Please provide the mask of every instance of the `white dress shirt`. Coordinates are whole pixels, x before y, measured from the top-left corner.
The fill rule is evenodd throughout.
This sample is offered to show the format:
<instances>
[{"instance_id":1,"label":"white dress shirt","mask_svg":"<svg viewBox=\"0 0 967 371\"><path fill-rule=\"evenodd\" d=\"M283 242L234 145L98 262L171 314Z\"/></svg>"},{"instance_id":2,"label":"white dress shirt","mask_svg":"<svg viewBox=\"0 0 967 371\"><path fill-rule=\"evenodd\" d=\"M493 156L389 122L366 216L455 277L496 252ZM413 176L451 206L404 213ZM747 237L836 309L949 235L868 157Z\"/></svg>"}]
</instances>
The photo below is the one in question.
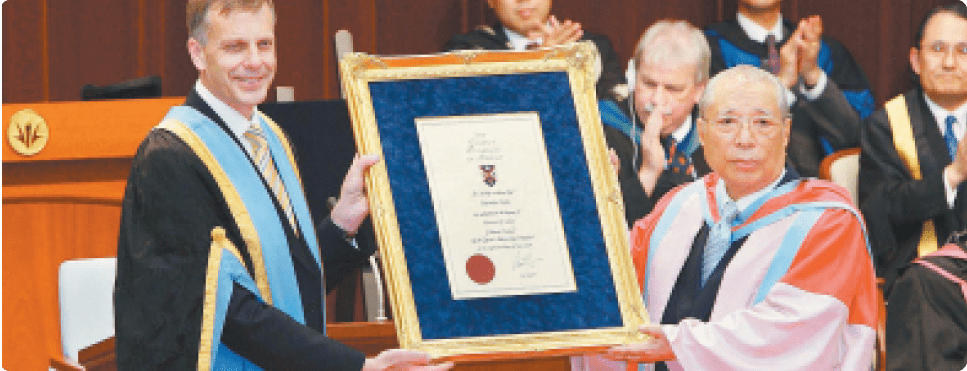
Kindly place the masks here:
<instances>
[{"instance_id":1,"label":"white dress shirt","mask_svg":"<svg viewBox=\"0 0 967 371\"><path fill-rule=\"evenodd\" d=\"M967 132L967 125L964 124L967 119L967 104L963 105L952 112L943 108L930 99L928 96L924 95L925 100L930 111L938 125L939 130L942 136L946 135L946 129L945 120L947 116L953 115L957 120L953 127L954 131L954 136L958 139L958 143L963 140L965 132ZM943 174L946 198L949 208L953 208L956 200L957 192L957 187L950 187L946 171Z\"/></svg>"}]
</instances>

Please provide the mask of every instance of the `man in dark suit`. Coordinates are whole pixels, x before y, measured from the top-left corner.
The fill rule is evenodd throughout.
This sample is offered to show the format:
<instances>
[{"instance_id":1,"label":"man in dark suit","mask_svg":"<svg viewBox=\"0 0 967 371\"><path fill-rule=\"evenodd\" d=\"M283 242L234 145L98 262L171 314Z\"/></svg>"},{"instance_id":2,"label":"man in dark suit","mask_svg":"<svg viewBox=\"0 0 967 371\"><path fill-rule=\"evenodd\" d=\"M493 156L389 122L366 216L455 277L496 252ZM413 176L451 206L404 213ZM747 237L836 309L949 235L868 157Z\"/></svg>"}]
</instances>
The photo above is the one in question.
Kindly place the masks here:
<instances>
[{"instance_id":1,"label":"man in dark suit","mask_svg":"<svg viewBox=\"0 0 967 371\"><path fill-rule=\"evenodd\" d=\"M622 66L610 40L605 35L585 33L580 24L569 20L560 21L550 13L552 0L532 0L528 1L510 0L488 0L488 4L495 12L499 21L494 26L481 26L468 33L454 36L444 46L444 51L465 50L523 50L534 47L549 47L581 40L591 40L598 50L601 60L601 71L596 88L598 99L622 100L627 95L627 87L621 70Z\"/></svg>"},{"instance_id":2,"label":"man in dark suit","mask_svg":"<svg viewBox=\"0 0 967 371\"><path fill-rule=\"evenodd\" d=\"M874 251L891 285L886 326L886 371L950 370L965 369L967 362L967 250L964 240L967 203L960 197L967 163L967 151L963 140L965 116L967 112L967 7L961 1L933 8L922 23L910 54L911 65L919 77L922 86L887 103L886 114L879 112L871 116L861 159L860 197L869 222ZM877 176L872 181L889 179L880 183L866 183L862 175ZM937 251L929 252L949 240L948 244ZM919 172L907 165L918 164Z\"/></svg>"},{"instance_id":3,"label":"man in dark suit","mask_svg":"<svg viewBox=\"0 0 967 371\"><path fill-rule=\"evenodd\" d=\"M858 189L860 206L867 221L879 276L885 278L887 294L903 268L914 259L932 252L945 243L951 232L964 229L967 218L967 203L960 189L967 172L967 147L962 140L967 119L967 9L960 1L935 9L921 26L916 38L916 45L910 49L910 63L919 80L920 86L887 102L884 108L868 118L863 135Z\"/></svg>"},{"instance_id":4,"label":"man in dark suit","mask_svg":"<svg viewBox=\"0 0 967 371\"><path fill-rule=\"evenodd\" d=\"M145 370L216 369L257 365L266 370L352 370L418 366L445 369L449 365L427 366L428 356L423 352L390 350L368 360L363 354L325 336L325 292L373 252L373 246L356 246L352 236L370 211L363 186L363 173L378 160L374 155L356 158L345 179L341 195L330 216L316 225L310 216L289 143L281 129L255 109L265 98L276 69L274 4L269 0L231 1L223 0L191 0L187 6L189 33L188 50L200 76L185 105L172 108L163 123L149 133L135 157L122 204L115 303L118 369Z\"/></svg>"},{"instance_id":5,"label":"man in dark suit","mask_svg":"<svg viewBox=\"0 0 967 371\"><path fill-rule=\"evenodd\" d=\"M788 156L789 163L803 176L817 176L823 157L833 151L858 146L862 119L868 116L876 107L868 80L862 69L843 45L832 38L824 35L821 20L817 15L801 20L798 24L783 20L780 10L782 0L739 0L736 20L710 25L706 30L712 52L711 75L740 64L759 66L772 72L781 80L786 88L793 120Z\"/></svg>"},{"instance_id":6,"label":"man in dark suit","mask_svg":"<svg viewBox=\"0 0 967 371\"><path fill-rule=\"evenodd\" d=\"M647 29L639 41L634 56L635 76L632 94L628 99L618 102L621 111L617 120L607 120L608 113L604 111L606 141L619 159L619 180L622 190L628 226L649 213L660 198L674 187L694 180L710 171L697 137L694 123L697 116L695 107L704 90L707 81L710 55L708 46L701 31L684 21L659 21Z\"/></svg>"}]
</instances>

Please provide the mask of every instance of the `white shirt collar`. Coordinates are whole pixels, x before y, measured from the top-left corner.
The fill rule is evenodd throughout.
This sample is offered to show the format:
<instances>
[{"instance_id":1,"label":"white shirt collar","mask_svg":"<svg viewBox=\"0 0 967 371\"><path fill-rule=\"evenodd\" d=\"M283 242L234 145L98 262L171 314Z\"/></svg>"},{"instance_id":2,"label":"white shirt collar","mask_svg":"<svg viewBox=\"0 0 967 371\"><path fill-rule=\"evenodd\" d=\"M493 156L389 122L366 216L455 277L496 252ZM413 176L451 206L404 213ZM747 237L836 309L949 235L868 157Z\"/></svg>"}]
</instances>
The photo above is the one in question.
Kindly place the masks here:
<instances>
[{"instance_id":1,"label":"white shirt collar","mask_svg":"<svg viewBox=\"0 0 967 371\"><path fill-rule=\"evenodd\" d=\"M954 126L955 133L955 137L959 139L962 138L967 130L967 126L965 126L965 120L967 120L967 103L959 107L952 112L948 111L933 101L924 93L924 98L931 113L934 117L939 127L941 135L945 135L946 129L945 120L948 115L953 115L957 120Z\"/></svg>"},{"instance_id":2,"label":"white shirt collar","mask_svg":"<svg viewBox=\"0 0 967 371\"><path fill-rule=\"evenodd\" d=\"M528 38L505 26L502 26L505 33L514 50L525 50L528 44L536 43L541 43L542 39L533 40Z\"/></svg>"},{"instance_id":3,"label":"white shirt collar","mask_svg":"<svg viewBox=\"0 0 967 371\"><path fill-rule=\"evenodd\" d=\"M728 195L725 186L724 180L720 177L716 185L716 199L718 200L718 204L721 205L727 201L734 201L740 213L743 212L757 200L769 192L776 188L785 175L787 170L784 168L777 178L769 185L760 190L745 196L737 200L732 200ZM721 206L718 207L721 211Z\"/></svg>"},{"instance_id":4,"label":"white shirt collar","mask_svg":"<svg viewBox=\"0 0 967 371\"><path fill-rule=\"evenodd\" d=\"M244 148L252 155L250 146L247 140L243 140L243 135L252 124L256 122L254 117L257 117L257 109L253 111L252 118L248 119L219 99L204 86L199 79L196 83L194 87L198 94L228 126L232 133L240 142L245 143Z\"/></svg>"},{"instance_id":5,"label":"white shirt collar","mask_svg":"<svg viewBox=\"0 0 967 371\"><path fill-rule=\"evenodd\" d=\"M741 13L737 13L737 20L739 25L748 37L752 40L760 43L764 43L768 35L771 34L775 35L777 43L783 39L782 17L777 18L776 24L769 29L763 27L754 22L749 18Z\"/></svg>"},{"instance_id":6,"label":"white shirt collar","mask_svg":"<svg viewBox=\"0 0 967 371\"><path fill-rule=\"evenodd\" d=\"M675 143L681 143L688 134L692 127L692 115L690 114L681 125L671 134L672 138L677 142Z\"/></svg>"}]
</instances>

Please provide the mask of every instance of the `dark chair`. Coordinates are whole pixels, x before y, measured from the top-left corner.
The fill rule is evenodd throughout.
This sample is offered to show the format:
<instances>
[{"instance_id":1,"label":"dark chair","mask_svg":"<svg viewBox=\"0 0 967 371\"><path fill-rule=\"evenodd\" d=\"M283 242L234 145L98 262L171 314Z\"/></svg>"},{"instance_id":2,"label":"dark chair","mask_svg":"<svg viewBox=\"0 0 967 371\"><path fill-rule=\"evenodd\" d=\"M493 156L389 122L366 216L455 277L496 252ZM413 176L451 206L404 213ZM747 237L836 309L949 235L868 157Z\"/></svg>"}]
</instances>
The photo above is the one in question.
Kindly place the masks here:
<instances>
[{"instance_id":1,"label":"dark chair","mask_svg":"<svg viewBox=\"0 0 967 371\"><path fill-rule=\"evenodd\" d=\"M81 90L81 99L85 101L96 100L119 99L152 98L162 97L161 77L152 75L121 82L105 86L98 86L90 84L85 84Z\"/></svg>"}]
</instances>

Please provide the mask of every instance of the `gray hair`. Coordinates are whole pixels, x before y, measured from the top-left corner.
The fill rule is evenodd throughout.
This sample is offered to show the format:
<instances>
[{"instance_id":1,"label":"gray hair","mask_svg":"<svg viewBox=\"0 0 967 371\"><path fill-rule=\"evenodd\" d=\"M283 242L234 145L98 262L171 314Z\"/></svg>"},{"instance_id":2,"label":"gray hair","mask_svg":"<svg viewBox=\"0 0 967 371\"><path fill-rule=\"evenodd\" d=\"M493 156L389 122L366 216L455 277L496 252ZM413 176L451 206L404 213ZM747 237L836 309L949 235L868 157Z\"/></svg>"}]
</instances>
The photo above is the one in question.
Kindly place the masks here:
<instances>
[{"instance_id":1,"label":"gray hair","mask_svg":"<svg viewBox=\"0 0 967 371\"><path fill-rule=\"evenodd\" d=\"M189 37L195 39L202 45L207 45L208 27L208 11L213 8L218 10L220 14L225 15L237 10L241 10L257 12L263 5L267 4L271 12L273 19L273 24L277 22L273 0L189 0L186 6L186 22Z\"/></svg>"},{"instance_id":2,"label":"gray hair","mask_svg":"<svg viewBox=\"0 0 967 371\"><path fill-rule=\"evenodd\" d=\"M635 68L640 68L642 63L672 65L694 64L695 68L694 82L701 83L708 81L711 56L709 45L702 31L685 21L679 20L660 20L649 27L638 41L634 55Z\"/></svg>"},{"instance_id":3,"label":"gray hair","mask_svg":"<svg viewBox=\"0 0 967 371\"><path fill-rule=\"evenodd\" d=\"M760 68L749 65L739 65L723 71L719 73L710 80L699 102L699 111L700 117L706 118L706 114L710 106L715 99L715 94L716 88L719 83L727 83L726 87L736 90L747 86L751 83L765 84L769 84L773 85L779 108L782 120L790 116L787 100L786 89L778 78L774 75ZM737 81L743 81L739 85Z\"/></svg>"}]
</instances>

